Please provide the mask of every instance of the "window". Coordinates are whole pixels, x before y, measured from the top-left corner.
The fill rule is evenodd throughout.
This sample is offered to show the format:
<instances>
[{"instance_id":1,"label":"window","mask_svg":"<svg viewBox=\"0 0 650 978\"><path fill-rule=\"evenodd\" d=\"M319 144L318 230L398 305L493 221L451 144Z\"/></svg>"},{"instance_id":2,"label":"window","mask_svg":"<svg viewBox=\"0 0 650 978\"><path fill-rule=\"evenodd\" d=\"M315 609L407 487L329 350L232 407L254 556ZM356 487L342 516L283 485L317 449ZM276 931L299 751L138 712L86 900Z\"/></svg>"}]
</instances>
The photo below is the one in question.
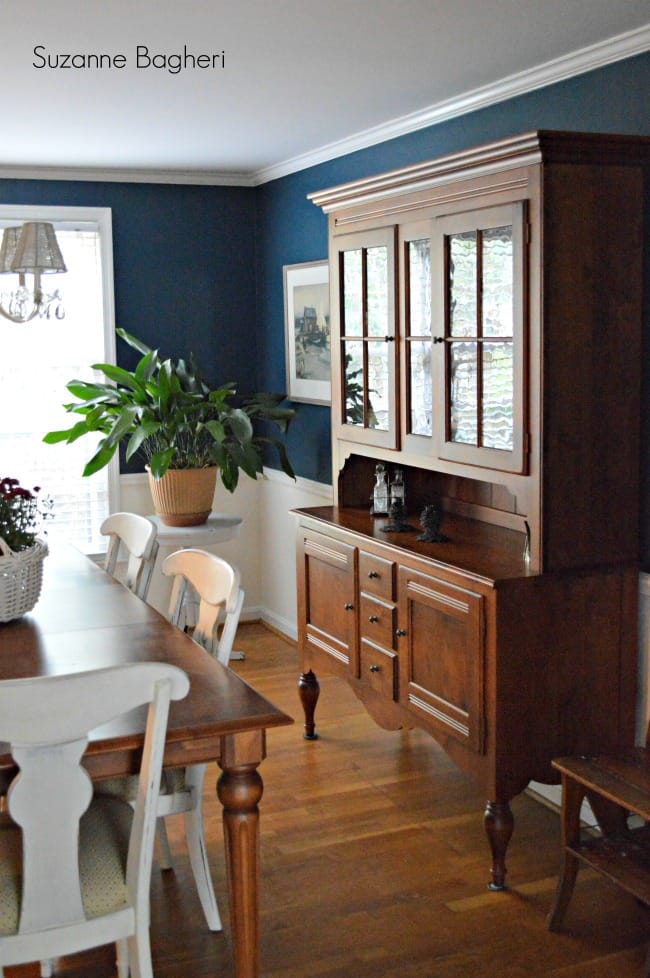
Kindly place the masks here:
<instances>
[{"instance_id":1,"label":"window","mask_svg":"<svg viewBox=\"0 0 650 978\"><path fill-rule=\"evenodd\" d=\"M67 392L66 383L73 379L101 379L88 366L97 362L115 362L113 294L111 210L94 208L0 207L0 227L20 224L27 220L45 220L53 222L68 273L43 277L44 291L61 291L66 318L37 318L25 324L14 324L0 315L0 475L18 478L24 487L38 486L54 500L54 517L47 526L49 540L65 540L92 554L105 550L105 540L98 531L102 521L118 505L118 461L91 478L82 478L83 467L94 451L88 436L70 445L44 445L41 438L48 431L70 427L75 417L66 413L61 405L74 399ZM17 276L1 276L0 291L11 291L17 283Z\"/></svg>"}]
</instances>

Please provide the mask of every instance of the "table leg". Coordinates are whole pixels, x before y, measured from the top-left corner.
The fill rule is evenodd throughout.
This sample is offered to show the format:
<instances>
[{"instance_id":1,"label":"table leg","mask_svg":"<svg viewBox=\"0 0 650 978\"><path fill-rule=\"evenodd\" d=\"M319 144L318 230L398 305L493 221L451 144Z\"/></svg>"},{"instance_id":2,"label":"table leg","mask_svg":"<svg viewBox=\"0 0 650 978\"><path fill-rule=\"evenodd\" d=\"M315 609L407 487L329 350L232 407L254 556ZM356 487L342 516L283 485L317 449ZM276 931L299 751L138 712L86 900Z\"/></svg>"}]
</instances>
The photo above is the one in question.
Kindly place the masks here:
<instances>
[{"instance_id":1,"label":"table leg","mask_svg":"<svg viewBox=\"0 0 650 978\"><path fill-rule=\"evenodd\" d=\"M217 794L223 806L223 817L235 978L260 978L259 915L260 861L259 812L258 806L263 792L263 781L256 768L265 755L265 731L254 731L223 738L222 754L219 762L222 772L217 783Z\"/></svg>"}]
</instances>

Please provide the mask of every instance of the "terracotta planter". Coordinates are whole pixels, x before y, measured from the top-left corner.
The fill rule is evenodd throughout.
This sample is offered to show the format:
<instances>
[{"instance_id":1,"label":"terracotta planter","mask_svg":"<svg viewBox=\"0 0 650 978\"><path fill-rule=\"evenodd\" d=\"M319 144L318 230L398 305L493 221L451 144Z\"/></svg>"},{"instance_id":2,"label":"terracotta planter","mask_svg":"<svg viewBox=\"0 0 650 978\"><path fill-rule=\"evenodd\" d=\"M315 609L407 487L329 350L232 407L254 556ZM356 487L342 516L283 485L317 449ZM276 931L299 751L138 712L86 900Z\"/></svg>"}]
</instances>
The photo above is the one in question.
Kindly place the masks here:
<instances>
[{"instance_id":1,"label":"terracotta planter","mask_svg":"<svg viewBox=\"0 0 650 978\"><path fill-rule=\"evenodd\" d=\"M211 512L216 483L217 467L194 469L169 469L161 479L157 480L149 473L149 482L155 510L164 524L171 526L190 526L204 524Z\"/></svg>"}]
</instances>

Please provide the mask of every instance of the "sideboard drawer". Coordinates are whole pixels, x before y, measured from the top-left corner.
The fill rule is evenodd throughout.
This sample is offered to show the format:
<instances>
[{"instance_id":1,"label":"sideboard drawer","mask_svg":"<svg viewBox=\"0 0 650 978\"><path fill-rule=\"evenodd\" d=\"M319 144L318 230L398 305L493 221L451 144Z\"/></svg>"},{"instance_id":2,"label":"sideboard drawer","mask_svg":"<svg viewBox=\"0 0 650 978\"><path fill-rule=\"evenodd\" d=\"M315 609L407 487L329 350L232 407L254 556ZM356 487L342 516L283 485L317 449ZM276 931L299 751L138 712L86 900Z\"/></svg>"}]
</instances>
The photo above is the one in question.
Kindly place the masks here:
<instances>
[{"instance_id":1,"label":"sideboard drawer","mask_svg":"<svg viewBox=\"0 0 650 978\"><path fill-rule=\"evenodd\" d=\"M389 601L393 600L395 596L395 566L394 562L370 553L360 550L359 555L359 586L361 591L369 593Z\"/></svg>"},{"instance_id":2,"label":"sideboard drawer","mask_svg":"<svg viewBox=\"0 0 650 978\"><path fill-rule=\"evenodd\" d=\"M396 609L394 604L381 601L362 593L359 602L360 633L362 638L367 638L372 642L392 649L394 645L396 622Z\"/></svg>"},{"instance_id":3,"label":"sideboard drawer","mask_svg":"<svg viewBox=\"0 0 650 978\"><path fill-rule=\"evenodd\" d=\"M397 700L397 665L398 659L396 654L388 650L379 648L366 639L362 639L360 651L361 680L366 683L383 697L393 700Z\"/></svg>"}]
</instances>

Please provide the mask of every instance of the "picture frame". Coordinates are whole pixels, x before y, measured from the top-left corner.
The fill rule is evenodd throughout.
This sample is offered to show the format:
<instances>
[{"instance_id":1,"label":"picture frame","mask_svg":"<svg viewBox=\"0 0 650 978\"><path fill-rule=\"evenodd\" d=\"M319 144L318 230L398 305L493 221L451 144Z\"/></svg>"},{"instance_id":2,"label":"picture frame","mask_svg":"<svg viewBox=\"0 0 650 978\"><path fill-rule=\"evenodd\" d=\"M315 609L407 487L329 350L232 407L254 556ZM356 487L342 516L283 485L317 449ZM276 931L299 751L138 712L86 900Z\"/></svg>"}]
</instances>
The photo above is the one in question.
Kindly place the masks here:
<instances>
[{"instance_id":1,"label":"picture frame","mask_svg":"<svg viewBox=\"0 0 650 978\"><path fill-rule=\"evenodd\" d=\"M329 289L329 268L327 260L283 266L285 318L285 343L288 398L293 401L324 405L331 404L331 343Z\"/></svg>"}]
</instances>

